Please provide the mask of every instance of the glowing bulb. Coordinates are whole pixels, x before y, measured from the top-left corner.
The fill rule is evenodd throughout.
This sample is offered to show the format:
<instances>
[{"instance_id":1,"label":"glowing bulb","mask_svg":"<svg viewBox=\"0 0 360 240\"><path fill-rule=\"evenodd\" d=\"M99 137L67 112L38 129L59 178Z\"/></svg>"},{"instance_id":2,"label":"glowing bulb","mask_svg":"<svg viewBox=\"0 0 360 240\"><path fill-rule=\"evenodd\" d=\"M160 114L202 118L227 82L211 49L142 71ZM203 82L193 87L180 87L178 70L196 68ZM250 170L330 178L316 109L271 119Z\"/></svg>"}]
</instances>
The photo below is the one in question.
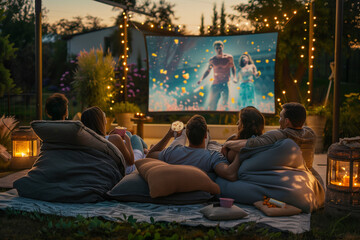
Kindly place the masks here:
<instances>
[{"instance_id":1,"label":"glowing bulb","mask_svg":"<svg viewBox=\"0 0 360 240\"><path fill-rule=\"evenodd\" d=\"M311 101L309 97L307 100L309 103Z\"/></svg>"},{"instance_id":2,"label":"glowing bulb","mask_svg":"<svg viewBox=\"0 0 360 240\"><path fill-rule=\"evenodd\" d=\"M305 47L306 46L301 46L301 49L304 49Z\"/></svg>"},{"instance_id":3,"label":"glowing bulb","mask_svg":"<svg viewBox=\"0 0 360 240\"><path fill-rule=\"evenodd\" d=\"M107 89L110 89L110 86L107 86Z\"/></svg>"},{"instance_id":4,"label":"glowing bulb","mask_svg":"<svg viewBox=\"0 0 360 240\"><path fill-rule=\"evenodd\" d=\"M307 93L310 94L310 90L308 90Z\"/></svg>"},{"instance_id":5,"label":"glowing bulb","mask_svg":"<svg viewBox=\"0 0 360 240\"><path fill-rule=\"evenodd\" d=\"M286 91L284 90L283 89L282 94L286 94Z\"/></svg>"},{"instance_id":6,"label":"glowing bulb","mask_svg":"<svg viewBox=\"0 0 360 240\"><path fill-rule=\"evenodd\" d=\"M121 33L121 36L124 36L124 33Z\"/></svg>"},{"instance_id":7,"label":"glowing bulb","mask_svg":"<svg viewBox=\"0 0 360 240\"><path fill-rule=\"evenodd\" d=\"M292 12L295 14L297 14L297 11Z\"/></svg>"},{"instance_id":8,"label":"glowing bulb","mask_svg":"<svg viewBox=\"0 0 360 240\"><path fill-rule=\"evenodd\" d=\"M313 68L313 65L310 65L310 68Z\"/></svg>"},{"instance_id":9,"label":"glowing bulb","mask_svg":"<svg viewBox=\"0 0 360 240\"><path fill-rule=\"evenodd\" d=\"M265 22L267 22L267 19L264 19Z\"/></svg>"},{"instance_id":10,"label":"glowing bulb","mask_svg":"<svg viewBox=\"0 0 360 240\"><path fill-rule=\"evenodd\" d=\"M314 59L314 56L311 56L311 59Z\"/></svg>"},{"instance_id":11,"label":"glowing bulb","mask_svg":"<svg viewBox=\"0 0 360 240\"><path fill-rule=\"evenodd\" d=\"M317 24L312 25L315 27L317 27Z\"/></svg>"},{"instance_id":12,"label":"glowing bulb","mask_svg":"<svg viewBox=\"0 0 360 240\"><path fill-rule=\"evenodd\" d=\"M305 55L300 55L301 58L305 57L303 56Z\"/></svg>"},{"instance_id":13,"label":"glowing bulb","mask_svg":"<svg viewBox=\"0 0 360 240\"><path fill-rule=\"evenodd\" d=\"M287 17L287 14L285 12L284 17Z\"/></svg>"},{"instance_id":14,"label":"glowing bulb","mask_svg":"<svg viewBox=\"0 0 360 240\"><path fill-rule=\"evenodd\" d=\"M295 85L297 82L296 78L294 81Z\"/></svg>"},{"instance_id":15,"label":"glowing bulb","mask_svg":"<svg viewBox=\"0 0 360 240\"><path fill-rule=\"evenodd\" d=\"M315 49L313 46L311 50L314 51Z\"/></svg>"},{"instance_id":16,"label":"glowing bulb","mask_svg":"<svg viewBox=\"0 0 360 240\"><path fill-rule=\"evenodd\" d=\"M310 85L310 82L307 82L307 85Z\"/></svg>"},{"instance_id":17,"label":"glowing bulb","mask_svg":"<svg viewBox=\"0 0 360 240\"><path fill-rule=\"evenodd\" d=\"M127 19L127 16L125 14L124 19Z\"/></svg>"},{"instance_id":18,"label":"glowing bulb","mask_svg":"<svg viewBox=\"0 0 360 240\"><path fill-rule=\"evenodd\" d=\"M151 24L151 28L155 27L153 26L155 25Z\"/></svg>"},{"instance_id":19,"label":"glowing bulb","mask_svg":"<svg viewBox=\"0 0 360 240\"><path fill-rule=\"evenodd\" d=\"M123 25L118 26L121 28L123 28Z\"/></svg>"},{"instance_id":20,"label":"glowing bulb","mask_svg":"<svg viewBox=\"0 0 360 240\"><path fill-rule=\"evenodd\" d=\"M277 20L277 17L274 17L274 20Z\"/></svg>"},{"instance_id":21,"label":"glowing bulb","mask_svg":"<svg viewBox=\"0 0 360 240\"><path fill-rule=\"evenodd\" d=\"M282 100L279 98L276 100L279 102Z\"/></svg>"},{"instance_id":22,"label":"glowing bulb","mask_svg":"<svg viewBox=\"0 0 360 240\"><path fill-rule=\"evenodd\" d=\"M313 18L315 21L316 17L316 16L314 16Z\"/></svg>"},{"instance_id":23,"label":"glowing bulb","mask_svg":"<svg viewBox=\"0 0 360 240\"><path fill-rule=\"evenodd\" d=\"M305 24L308 22L304 21L304 25Z\"/></svg>"},{"instance_id":24,"label":"glowing bulb","mask_svg":"<svg viewBox=\"0 0 360 240\"><path fill-rule=\"evenodd\" d=\"M110 106L110 110L113 110L112 106L111 108ZM115 102L113 101L112 101L113 103Z\"/></svg>"}]
</instances>

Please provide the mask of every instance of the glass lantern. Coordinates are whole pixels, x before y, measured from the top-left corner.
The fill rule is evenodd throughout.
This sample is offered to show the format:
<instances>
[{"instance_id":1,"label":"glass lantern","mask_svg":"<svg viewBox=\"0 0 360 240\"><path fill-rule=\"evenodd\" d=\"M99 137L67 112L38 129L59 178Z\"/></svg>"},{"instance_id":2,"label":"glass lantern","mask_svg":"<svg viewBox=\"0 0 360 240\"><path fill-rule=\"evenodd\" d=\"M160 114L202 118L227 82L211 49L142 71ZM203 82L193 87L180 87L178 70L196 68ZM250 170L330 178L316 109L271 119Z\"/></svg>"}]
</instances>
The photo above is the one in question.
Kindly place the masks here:
<instances>
[{"instance_id":1,"label":"glass lantern","mask_svg":"<svg viewBox=\"0 0 360 240\"><path fill-rule=\"evenodd\" d=\"M333 144L329 147L327 157L327 174L326 181L327 187L325 203L325 208L329 210L335 210L338 212L349 212L360 213L360 138L349 138L347 139L343 139L338 143Z\"/></svg>"},{"instance_id":2,"label":"glass lantern","mask_svg":"<svg viewBox=\"0 0 360 240\"><path fill-rule=\"evenodd\" d=\"M36 134L35 134L30 126L20 126L19 128L13 131L11 135L12 147L12 159L9 168L14 170L18 169L22 169L31 168L34 162L37 158L39 153L40 143L39 145L39 140Z\"/></svg>"}]
</instances>

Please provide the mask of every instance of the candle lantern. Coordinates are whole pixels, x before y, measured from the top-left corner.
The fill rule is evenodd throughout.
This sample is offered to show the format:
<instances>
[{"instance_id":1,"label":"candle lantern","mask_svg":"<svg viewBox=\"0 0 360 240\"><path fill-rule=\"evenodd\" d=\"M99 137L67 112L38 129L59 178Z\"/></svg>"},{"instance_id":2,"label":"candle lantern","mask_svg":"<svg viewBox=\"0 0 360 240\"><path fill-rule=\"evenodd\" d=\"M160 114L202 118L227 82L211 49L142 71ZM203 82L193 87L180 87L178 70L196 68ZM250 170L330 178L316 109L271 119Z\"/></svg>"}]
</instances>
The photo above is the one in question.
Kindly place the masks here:
<instances>
[{"instance_id":1,"label":"candle lantern","mask_svg":"<svg viewBox=\"0 0 360 240\"><path fill-rule=\"evenodd\" d=\"M13 131L11 135L12 147L12 159L9 168L14 170L17 169L22 169L31 168L34 162L38 157L40 145L39 140L36 134L35 134L30 126L20 126L19 128Z\"/></svg>"},{"instance_id":2,"label":"candle lantern","mask_svg":"<svg viewBox=\"0 0 360 240\"><path fill-rule=\"evenodd\" d=\"M360 138L351 138L343 139L338 143L334 143L329 147L327 157L327 172L326 181L327 187L325 205L327 211L336 213L349 212L360 214Z\"/></svg>"}]
</instances>

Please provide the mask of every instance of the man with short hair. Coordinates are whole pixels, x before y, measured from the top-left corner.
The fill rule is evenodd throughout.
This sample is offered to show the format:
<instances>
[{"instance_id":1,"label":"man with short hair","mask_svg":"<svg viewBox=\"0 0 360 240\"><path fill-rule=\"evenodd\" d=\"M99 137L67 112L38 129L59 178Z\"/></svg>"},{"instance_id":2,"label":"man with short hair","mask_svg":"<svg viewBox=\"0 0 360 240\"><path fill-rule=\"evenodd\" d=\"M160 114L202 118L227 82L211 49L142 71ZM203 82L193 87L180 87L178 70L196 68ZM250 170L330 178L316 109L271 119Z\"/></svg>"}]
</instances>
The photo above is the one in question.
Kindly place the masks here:
<instances>
[{"instance_id":1,"label":"man with short hair","mask_svg":"<svg viewBox=\"0 0 360 240\"><path fill-rule=\"evenodd\" d=\"M48 117L52 120L65 120L68 116L68 100L64 94L58 93L54 93L46 100L45 109L45 111Z\"/></svg>"},{"instance_id":2,"label":"man with short hair","mask_svg":"<svg viewBox=\"0 0 360 240\"><path fill-rule=\"evenodd\" d=\"M257 147L272 144L281 139L289 138L293 140L298 144L301 149L303 157L307 167L311 170L314 157L316 135L312 129L308 127L303 126L306 120L306 112L305 108L302 104L294 102L290 102L282 105L282 110L280 113L280 117L279 121L280 125L280 129L276 130L268 131L262 135L244 140L235 140L226 142L223 146L222 152L225 153L230 149L237 151L240 151L244 147Z\"/></svg>"},{"instance_id":3,"label":"man with short hair","mask_svg":"<svg viewBox=\"0 0 360 240\"><path fill-rule=\"evenodd\" d=\"M226 158L219 152L209 150L205 148L205 141L207 137L207 125L204 117L199 115L194 115L188 122L186 126L186 134L189 141L189 146L178 145L167 147L169 148L164 149L174 134L170 127L168 132L161 141L151 148L147 156L149 158L156 158L170 164L185 165L191 165L201 169L207 173L214 172L219 176L228 180L233 181L237 180L237 172L240 164L238 159L232 162L230 165Z\"/></svg>"},{"instance_id":4,"label":"man with short hair","mask_svg":"<svg viewBox=\"0 0 360 240\"><path fill-rule=\"evenodd\" d=\"M212 84L210 89L209 100L209 105L208 110L216 110L218 102L222 94L223 99L222 104L228 109L228 102L229 92L228 83L230 79L230 69L233 76L233 81L237 83L236 76L236 69L234 63L233 56L229 54L223 53L224 45L222 41L215 41L213 44L216 54L214 57L210 58L208 67L201 78L198 82L199 85L210 73L212 68L214 71L214 80Z\"/></svg>"}]
</instances>

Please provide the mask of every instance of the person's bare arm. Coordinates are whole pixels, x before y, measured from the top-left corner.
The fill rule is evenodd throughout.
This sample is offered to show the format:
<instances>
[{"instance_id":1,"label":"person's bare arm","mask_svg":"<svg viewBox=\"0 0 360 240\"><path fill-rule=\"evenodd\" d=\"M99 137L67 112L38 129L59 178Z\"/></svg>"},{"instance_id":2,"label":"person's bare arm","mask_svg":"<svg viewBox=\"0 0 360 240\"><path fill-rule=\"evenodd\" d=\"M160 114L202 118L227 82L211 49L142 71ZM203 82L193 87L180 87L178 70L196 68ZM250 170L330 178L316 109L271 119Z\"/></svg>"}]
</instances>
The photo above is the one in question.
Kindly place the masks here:
<instances>
[{"instance_id":1,"label":"person's bare arm","mask_svg":"<svg viewBox=\"0 0 360 240\"><path fill-rule=\"evenodd\" d=\"M236 72L236 68L234 64L233 57L231 57L232 65L231 70L233 77L233 82L235 83L239 82L237 80Z\"/></svg>"},{"instance_id":2,"label":"person's bare arm","mask_svg":"<svg viewBox=\"0 0 360 240\"><path fill-rule=\"evenodd\" d=\"M224 143L223 148L225 148L233 150L239 152L242 148L246 146L247 140L248 139L240 139L238 140L231 140Z\"/></svg>"},{"instance_id":3,"label":"person's bare arm","mask_svg":"<svg viewBox=\"0 0 360 240\"><path fill-rule=\"evenodd\" d=\"M237 173L240 166L240 163L239 158L237 155L234 160L231 164L221 163L217 164L214 170L215 170L215 173L219 176L230 181L235 181L238 179L238 175Z\"/></svg>"},{"instance_id":4,"label":"person's bare arm","mask_svg":"<svg viewBox=\"0 0 360 240\"><path fill-rule=\"evenodd\" d=\"M160 153L167 145L170 140L173 136L174 135L174 131L170 128L166 135L154 146L151 148L146 156L148 158L154 158L158 159Z\"/></svg>"},{"instance_id":5,"label":"person's bare arm","mask_svg":"<svg viewBox=\"0 0 360 240\"><path fill-rule=\"evenodd\" d=\"M259 72L258 72L256 67L254 63L253 66L253 73L256 78L258 78L260 76Z\"/></svg>"},{"instance_id":6,"label":"person's bare arm","mask_svg":"<svg viewBox=\"0 0 360 240\"><path fill-rule=\"evenodd\" d=\"M121 136L117 134L112 134L111 136L110 134L108 140L116 146L120 151L122 153L127 164L129 166L134 164L134 157L133 150L131 145L130 138L125 134L124 139L125 137L126 145L124 142Z\"/></svg>"},{"instance_id":7,"label":"person's bare arm","mask_svg":"<svg viewBox=\"0 0 360 240\"><path fill-rule=\"evenodd\" d=\"M199 84L209 75L212 68L212 65L209 63L207 70L206 70L201 78L197 83L198 84Z\"/></svg>"}]
</instances>

